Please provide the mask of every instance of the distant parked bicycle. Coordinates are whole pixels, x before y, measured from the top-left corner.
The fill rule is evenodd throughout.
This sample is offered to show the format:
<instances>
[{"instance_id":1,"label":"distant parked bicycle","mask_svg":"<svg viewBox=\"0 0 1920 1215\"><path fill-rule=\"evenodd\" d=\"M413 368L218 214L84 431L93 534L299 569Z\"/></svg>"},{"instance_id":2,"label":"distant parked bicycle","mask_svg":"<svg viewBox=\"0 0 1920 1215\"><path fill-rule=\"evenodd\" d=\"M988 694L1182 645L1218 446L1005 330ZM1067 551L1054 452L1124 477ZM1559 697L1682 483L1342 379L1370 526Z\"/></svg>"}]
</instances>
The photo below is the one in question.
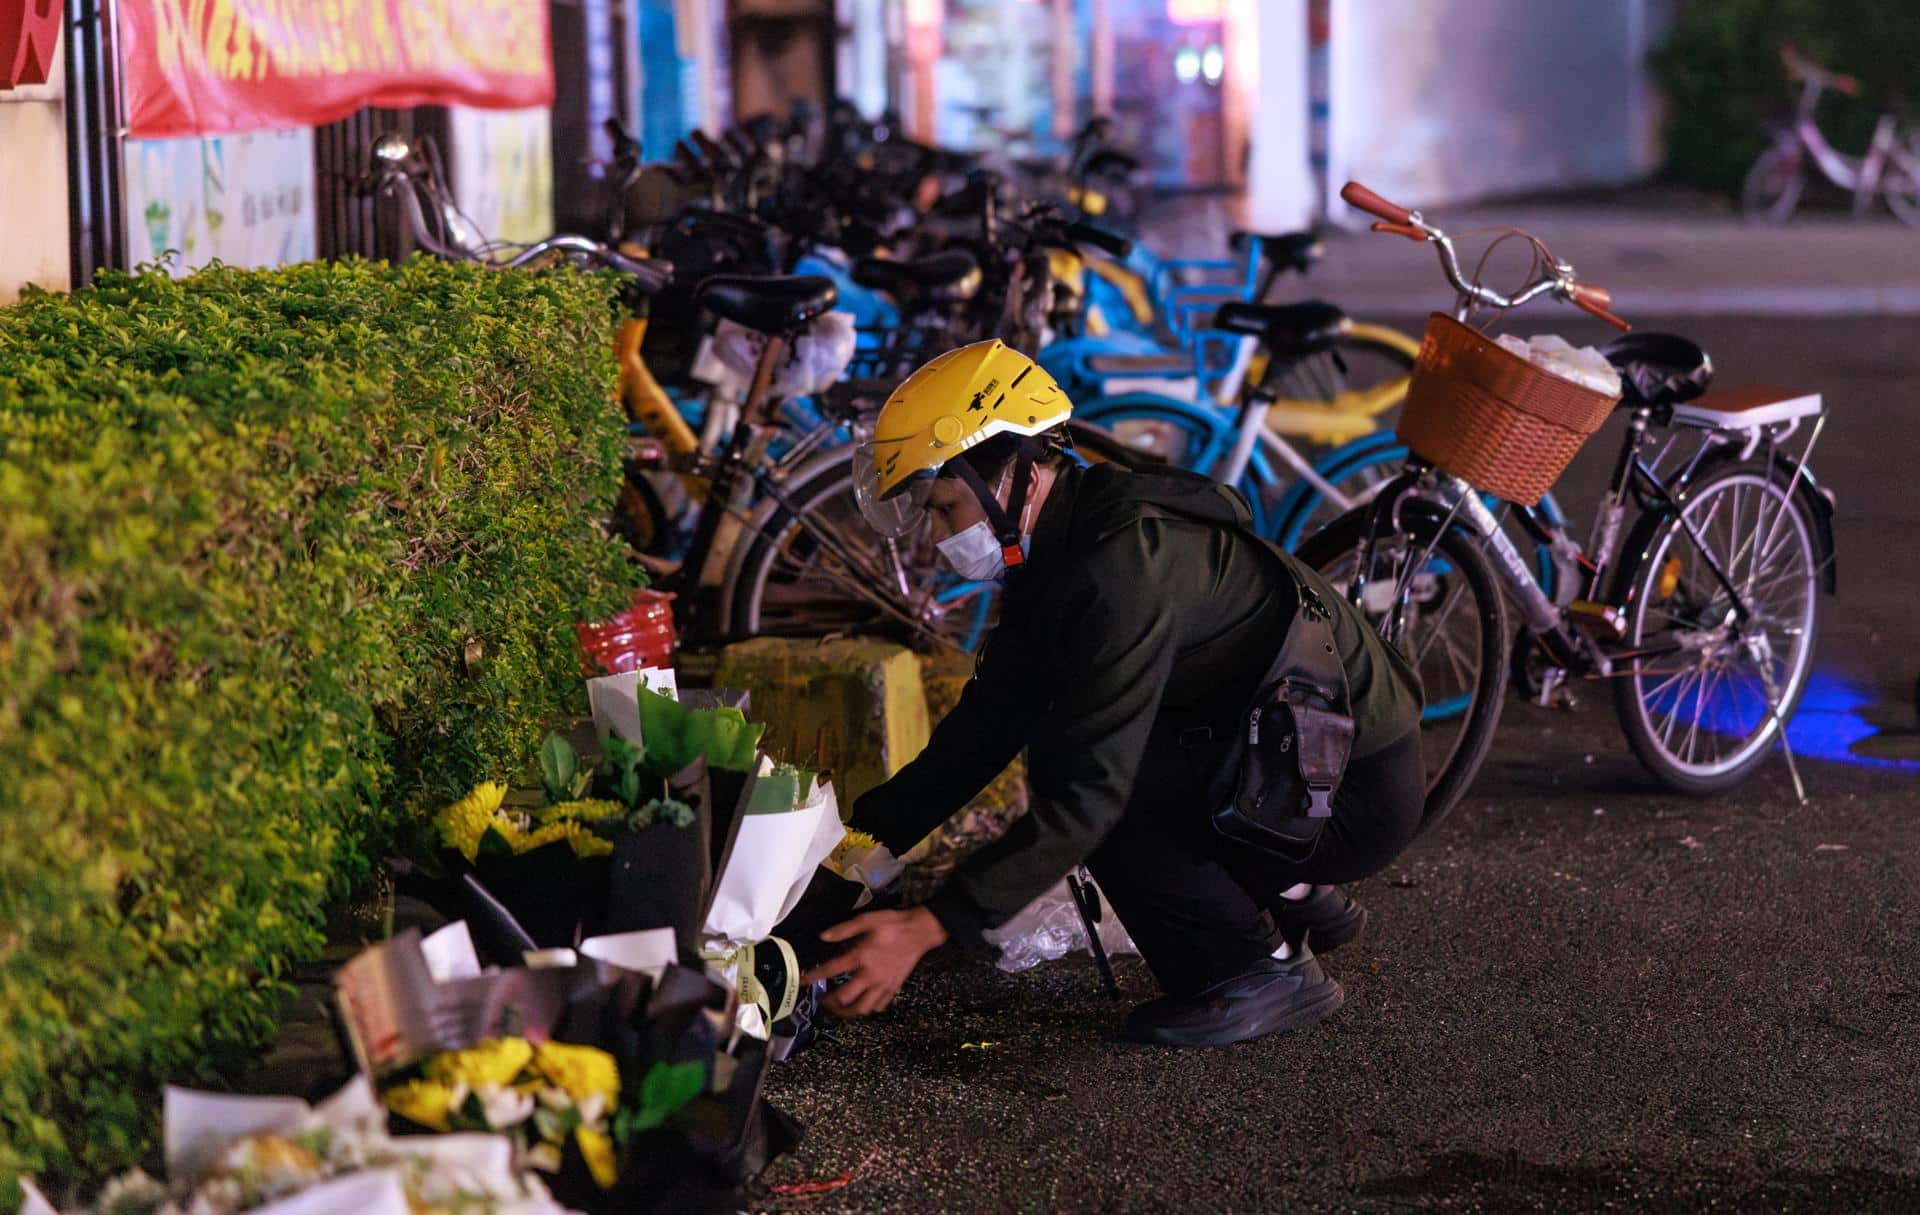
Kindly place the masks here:
<instances>
[{"instance_id":1,"label":"distant parked bicycle","mask_svg":"<svg viewBox=\"0 0 1920 1215\"><path fill-rule=\"evenodd\" d=\"M1808 61L1789 45L1780 50L1787 75L1803 86L1794 119L1777 130L1772 143L1747 174L1742 191L1742 210L1749 218L1781 223L1795 211L1806 186L1809 164L1834 185L1853 193L1855 215L1864 215L1877 197L1883 199L1894 215L1907 224L1920 226L1920 149L1911 136L1902 137L1892 113L1881 114L1865 156L1850 156L1836 151L1819 129L1815 113L1821 94L1829 88L1853 97L1860 93L1860 83L1850 75L1830 73Z\"/></svg>"}]
</instances>

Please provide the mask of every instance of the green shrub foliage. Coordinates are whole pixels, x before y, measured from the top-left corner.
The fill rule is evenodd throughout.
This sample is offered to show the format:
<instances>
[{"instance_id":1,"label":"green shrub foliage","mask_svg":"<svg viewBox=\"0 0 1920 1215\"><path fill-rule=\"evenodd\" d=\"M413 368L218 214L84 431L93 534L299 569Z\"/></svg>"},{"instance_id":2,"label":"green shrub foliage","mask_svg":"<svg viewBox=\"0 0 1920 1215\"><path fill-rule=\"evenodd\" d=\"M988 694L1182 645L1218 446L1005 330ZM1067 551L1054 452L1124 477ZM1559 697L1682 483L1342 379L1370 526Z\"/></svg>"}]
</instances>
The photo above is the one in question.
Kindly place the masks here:
<instances>
[{"instance_id":1,"label":"green shrub foliage","mask_svg":"<svg viewBox=\"0 0 1920 1215\"><path fill-rule=\"evenodd\" d=\"M256 272L215 267L178 283L159 273L109 277L70 296L34 294L0 313L0 1191L23 1169L60 1181L128 1164L151 1147L161 1083L215 1081L269 1035L289 964L317 952L324 903L368 873L369 858L432 805L526 762L556 713L584 710L572 623L615 611L636 579L599 524L617 489L624 426L612 401L611 289L603 279L569 273L527 275L417 261L398 267L353 262Z\"/></svg>"},{"instance_id":2,"label":"green shrub foliage","mask_svg":"<svg viewBox=\"0 0 1920 1215\"><path fill-rule=\"evenodd\" d=\"M1784 74L1778 51L1787 42L1830 71L1855 75L1863 86L1859 99L1828 92L1818 111L1822 129L1840 151L1856 154L1865 150L1878 115L1890 109L1910 119L1920 110L1920 75L1912 67L1920 57L1920 6L1886 0L1689 0L1678 7L1670 36L1651 58L1652 66L1667 95L1669 171L1681 181L1737 195L1745 175L1767 143L1771 124L1791 119L1798 88Z\"/></svg>"}]
</instances>

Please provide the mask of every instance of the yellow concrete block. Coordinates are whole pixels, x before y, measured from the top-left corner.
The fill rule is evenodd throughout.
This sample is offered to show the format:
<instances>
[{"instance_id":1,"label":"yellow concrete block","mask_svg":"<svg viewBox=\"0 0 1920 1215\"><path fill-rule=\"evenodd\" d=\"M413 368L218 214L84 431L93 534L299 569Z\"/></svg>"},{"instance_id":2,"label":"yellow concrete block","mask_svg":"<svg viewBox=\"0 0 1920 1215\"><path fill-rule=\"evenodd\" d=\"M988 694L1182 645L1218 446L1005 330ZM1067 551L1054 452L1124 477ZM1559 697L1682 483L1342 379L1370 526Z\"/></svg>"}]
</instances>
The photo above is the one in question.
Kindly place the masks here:
<instances>
[{"instance_id":1,"label":"yellow concrete block","mask_svg":"<svg viewBox=\"0 0 1920 1215\"><path fill-rule=\"evenodd\" d=\"M746 689L752 694L752 719L768 723L765 748L777 757L804 763L818 762L834 771L843 813L849 813L855 799L893 774L925 746L929 733L928 708L918 663L909 649L873 639L803 639L757 638L725 648L713 677L713 686Z\"/></svg>"}]
</instances>

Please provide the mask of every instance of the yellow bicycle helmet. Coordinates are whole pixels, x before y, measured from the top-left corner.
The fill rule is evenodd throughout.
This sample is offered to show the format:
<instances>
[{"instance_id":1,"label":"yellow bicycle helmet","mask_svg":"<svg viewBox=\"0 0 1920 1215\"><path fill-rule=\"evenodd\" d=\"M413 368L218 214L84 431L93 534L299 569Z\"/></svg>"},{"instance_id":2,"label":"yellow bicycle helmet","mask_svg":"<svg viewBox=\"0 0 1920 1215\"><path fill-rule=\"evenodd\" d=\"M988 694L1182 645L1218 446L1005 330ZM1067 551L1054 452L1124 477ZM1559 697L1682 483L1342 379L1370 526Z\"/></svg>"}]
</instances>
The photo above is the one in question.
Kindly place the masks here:
<instances>
[{"instance_id":1,"label":"yellow bicycle helmet","mask_svg":"<svg viewBox=\"0 0 1920 1215\"><path fill-rule=\"evenodd\" d=\"M998 435L1037 436L1069 420L1072 404L1054 379L1027 356L996 340L987 340L944 353L917 370L891 393L855 452L855 498L868 522L886 536L903 536L924 521L926 500L934 478L960 453ZM976 486L991 517L1000 512L1000 505ZM956 470L971 483L970 469L963 462ZM1024 500L1024 482L1014 492Z\"/></svg>"}]
</instances>

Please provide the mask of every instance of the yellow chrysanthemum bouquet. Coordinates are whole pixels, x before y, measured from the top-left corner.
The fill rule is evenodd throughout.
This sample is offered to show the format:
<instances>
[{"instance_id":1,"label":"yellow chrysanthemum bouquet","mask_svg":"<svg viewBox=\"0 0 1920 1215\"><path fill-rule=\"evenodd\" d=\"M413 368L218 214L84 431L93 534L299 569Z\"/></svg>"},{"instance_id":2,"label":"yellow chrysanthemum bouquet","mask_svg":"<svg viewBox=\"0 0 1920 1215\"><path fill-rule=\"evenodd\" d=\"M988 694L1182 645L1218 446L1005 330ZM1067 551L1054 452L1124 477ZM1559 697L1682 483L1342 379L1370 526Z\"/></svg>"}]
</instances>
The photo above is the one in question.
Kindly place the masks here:
<instances>
[{"instance_id":1,"label":"yellow chrysanthemum bouquet","mask_svg":"<svg viewBox=\"0 0 1920 1215\"><path fill-rule=\"evenodd\" d=\"M623 1105L619 1066L613 1056L594 1046L502 1036L429 1057L409 1078L387 1084L380 1095L387 1108L407 1122L436 1131L478 1131L510 1134L519 1140L526 1165L549 1174L560 1174L571 1154L600 1189L611 1189L618 1177L616 1141L664 1124L668 1116L704 1090L706 1071L702 1064L655 1063L634 1099Z\"/></svg>"},{"instance_id":2,"label":"yellow chrysanthemum bouquet","mask_svg":"<svg viewBox=\"0 0 1920 1215\"><path fill-rule=\"evenodd\" d=\"M610 735L597 762L586 762L560 734L549 735L540 751L540 790L512 790L498 781L483 782L435 816L434 825L452 878L470 878L486 896L482 902L464 886L454 892L473 901L458 910L470 918L511 917L493 936L525 934L542 947L568 947L584 937L647 927L671 927L690 951L697 947L696 934L712 875L709 847L717 804L730 811L754 768L762 726L750 724L736 708L688 708L669 696L641 691L639 708L648 744L643 747Z\"/></svg>"}]
</instances>

